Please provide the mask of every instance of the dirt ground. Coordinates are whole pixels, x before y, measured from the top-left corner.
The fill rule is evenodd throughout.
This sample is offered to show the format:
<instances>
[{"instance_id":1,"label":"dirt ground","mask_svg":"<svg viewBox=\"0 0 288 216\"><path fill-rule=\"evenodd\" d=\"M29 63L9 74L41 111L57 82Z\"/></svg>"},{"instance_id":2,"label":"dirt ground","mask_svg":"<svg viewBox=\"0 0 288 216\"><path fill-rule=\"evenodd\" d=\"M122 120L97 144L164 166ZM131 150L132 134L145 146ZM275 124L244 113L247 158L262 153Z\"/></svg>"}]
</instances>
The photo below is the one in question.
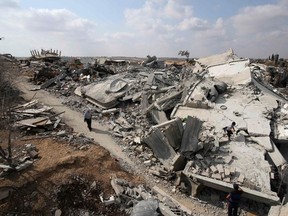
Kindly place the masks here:
<instances>
[{"instance_id":1,"label":"dirt ground","mask_svg":"<svg viewBox=\"0 0 288 216\"><path fill-rule=\"evenodd\" d=\"M69 193L62 195L61 200L57 195L56 191L58 186L72 184L75 179L80 178L85 180L85 184L91 184L95 181L100 188L100 193L103 193L103 196L109 198L114 192L110 184L110 180L112 176L125 179L132 183L138 184L143 182L139 176L135 176L123 170L116 159L111 157L110 153L102 147L98 145L91 145L89 149L85 151L81 150L76 150L67 143L60 140L48 138L44 139L32 139L28 141L23 141L16 139L14 134L13 148L17 150L17 146L21 146L28 143L35 145L39 155L39 159L34 162L32 166L20 172L11 174L0 181L0 188L9 187L16 188L15 193L7 200L0 202L0 214L5 215L9 213L24 213L27 215L37 215L41 214L48 215L56 208L61 208L61 203L66 202L70 197L74 202L80 199L74 194L75 197ZM63 206L62 210L64 214L66 209L77 207L73 204ZM1 146L5 144L7 140L3 139L4 132L2 130L1 137ZM101 212L108 216L107 212ZM87 206L86 211L90 212ZM105 208L101 211L108 211ZM77 188L74 184L73 188Z\"/></svg>"}]
</instances>

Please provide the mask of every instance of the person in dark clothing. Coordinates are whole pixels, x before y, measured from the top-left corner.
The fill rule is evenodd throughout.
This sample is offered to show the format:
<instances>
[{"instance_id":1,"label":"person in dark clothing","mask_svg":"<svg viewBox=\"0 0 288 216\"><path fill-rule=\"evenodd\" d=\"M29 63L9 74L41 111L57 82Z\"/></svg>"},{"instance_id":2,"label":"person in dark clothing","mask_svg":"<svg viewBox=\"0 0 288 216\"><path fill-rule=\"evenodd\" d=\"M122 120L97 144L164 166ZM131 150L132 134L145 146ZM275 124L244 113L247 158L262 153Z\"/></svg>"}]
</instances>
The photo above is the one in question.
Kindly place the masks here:
<instances>
[{"instance_id":1,"label":"person in dark clothing","mask_svg":"<svg viewBox=\"0 0 288 216\"><path fill-rule=\"evenodd\" d=\"M231 126L227 126L223 128L224 132L226 132L226 133L230 142L231 139L231 135L235 132L235 127L236 123L234 122L232 122Z\"/></svg>"},{"instance_id":2,"label":"person in dark clothing","mask_svg":"<svg viewBox=\"0 0 288 216\"><path fill-rule=\"evenodd\" d=\"M88 123L87 124L87 126L90 132L92 129L92 125L91 127L92 123L92 113L90 109L89 109L85 111L84 116L84 122Z\"/></svg>"},{"instance_id":3,"label":"person in dark clothing","mask_svg":"<svg viewBox=\"0 0 288 216\"><path fill-rule=\"evenodd\" d=\"M238 209L241 196L243 192L243 191L239 186L238 184L234 183L233 186L234 190L227 195L226 198L228 202L228 216L237 216Z\"/></svg>"}]
</instances>

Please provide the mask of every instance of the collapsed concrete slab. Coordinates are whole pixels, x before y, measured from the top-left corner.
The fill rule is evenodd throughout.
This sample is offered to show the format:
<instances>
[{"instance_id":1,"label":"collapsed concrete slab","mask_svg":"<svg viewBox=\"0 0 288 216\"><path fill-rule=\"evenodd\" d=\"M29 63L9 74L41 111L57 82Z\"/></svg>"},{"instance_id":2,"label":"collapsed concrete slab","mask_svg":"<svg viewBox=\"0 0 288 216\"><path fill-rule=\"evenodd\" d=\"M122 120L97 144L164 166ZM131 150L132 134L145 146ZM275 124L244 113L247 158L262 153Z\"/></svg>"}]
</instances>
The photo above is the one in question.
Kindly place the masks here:
<instances>
[{"instance_id":1,"label":"collapsed concrete slab","mask_svg":"<svg viewBox=\"0 0 288 216\"><path fill-rule=\"evenodd\" d=\"M153 119L155 123L160 124L165 122L169 120L168 119L164 111L161 111L154 109L150 111L152 118Z\"/></svg>"},{"instance_id":2,"label":"collapsed concrete slab","mask_svg":"<svg viewBox=\"0 0 288 216\"><path fill-rule=\"evenodd\" d=\"M161 131L157 128L153 128L152 131L149 136L144 139L143 142L147 144L152 150L157 158L160 160L163 165L169 169L171 165L172 161L176 154L176 153L174 150L169 144L167 140Z\"/></svg>"},{"instance_id":3,"label":"collapsed concrete slab","mask_svg":"<svg viewBox=\"0 0 288 216\"><path fill-rule=\"evenodd\" d=\"M270 121L267 117L267 110L272 110L275 103L271 97L258 96L259 101L254 99L253 94L250 90L244 89L238 89L229 93L229 97L220 97L214 105L214 109L206 109L186 107L181 105L177 107L172 118L178 117L184 119L188 116L198 117L203 122L209 122L214 128L213 132L217 141L218 145L214 144L211 149L210 144L206 146L218 155L217 160L209 158L210 162L206 163L206 167L211 162L216 164L221 163L229 164L235 168L244 175L246 182L252 182L252 185L259 187L264 191L271 191L269 171L271 173L271 168L269 164L265 159L265 154L267 150L270 151L272 149L269 137L271 131L270 126ZM236 128L248 128L249 133L250 135L241 132L234 136L232 141L226 144L227 140L224 136L223 127L230 125L232 121L236 121ZM254 138L260 142L259 145L251 144L250 137ZM224 178L215 176L215 178L221 179L224 181ZM253 175L250 174L257 173L257 178ZM225 104L225 109L220 108ZM201 166L205 171L205 165ZM225 179L225 181L231 181L231 179ZM264 138L257 138L260 136ZM206 155L206 160L208 160Z\"/></svg>"},{"instance_id":4,"label":"collapsed concrete slab","mask_svg":"<svg viewBox=\"0 0 288 216\"><path fill-rule=\"evenodd\" d=\"M277 147L273 141L271 141L272 147L273 150L268 152L268 154L270 158L276 167L280 168L281 167L284 165L287 165L287 162Z\"/></svg>"},{"instance_id":5,"label":"collapsed concrete slab","mask_svg":"<svg viewBox=\"0 0 288 216\"><path fill-rule=\"evenodd\" d=\"M176 118L175 122L174 122L167 127L164 132L166 137L167 137L169 144L175 149L179 149L181 144L183 134L184 130L184 128L182 122L180 118Z\"/></svg>"},{"instance_id":6,"label":"collapsed concrete slab","mask_svg":"<svg viewBox=\"0 0 288 216\"><path fill-rule=\"evenodd\" d=\"M194 117L188 116L185 127L181 143L180 152L182 155L194 153L198 150L198 138L202 123L199 119Z\"/></svg>"},{"instance_id":7,"label":"collapsed concrete slab","mask_svg":"<svg viewBox=\"0 0 288 216\"><path fill-rule=\"evenodd\" d=\"M253 200L257 202L264 203L270 205L276 205L280 203L280 199L275 192L270 194L264 193L254 190L248 189L250 188L241 187L243 190L243 197ZM233 184L224 182L219 180L213 179L199 175L195 174L188 174L190 173L186 174L186 175L192 178L197 179L198 182L208 187L214 188L214 189L222 191L229 193L233 190Z\"/></svg>"},{"instance_id":8,"label":"collapsed concrete slab","mask_svg":"<svg viewBox=\"0 0 288 216\"><path fill-rule=\"evenodd\" d=\"M80 96L84 96L85 97L92 103L104 109L109 109L115 107L119 102L117 99L122 96L126 93L126 88L125 90L126 84L124 83L126 83L124 79L122 79L123 74L122 76L117 76L113 77L101 82L97 83L93 83L83 87L79 86L75 91L75 94L79 94L79 92L81 92Z\"/></svg>"},{"instance_id":9,"label":"collapsed concrete slab","mask_svg":"<svg viewBox=\"0 0 288 216\"><path fill-rule=\"evenodd\" d=\"M219 54L217 54L201 58L194 60L197 62L208 67L210 66L222 64L226 63L232 60L232 61L235 60L240 59L236 54L235 56L233 49L229 48L226 52Z\"/></svg>"},{"instance_id":10,"label":"collapsed concrete slab","mask_svg":"<svg viewBox=\"0 0 288 216\"><path fill-rule=\"evenodd\" d=\"M251 77L250 68L248 67L249 63L250 63L248 59L240 59L238 60L234 60L226 63L208 67L209 75L217 78L230 84L246 84L250 82L251 82Z\"/></svg>"}]
</instances>

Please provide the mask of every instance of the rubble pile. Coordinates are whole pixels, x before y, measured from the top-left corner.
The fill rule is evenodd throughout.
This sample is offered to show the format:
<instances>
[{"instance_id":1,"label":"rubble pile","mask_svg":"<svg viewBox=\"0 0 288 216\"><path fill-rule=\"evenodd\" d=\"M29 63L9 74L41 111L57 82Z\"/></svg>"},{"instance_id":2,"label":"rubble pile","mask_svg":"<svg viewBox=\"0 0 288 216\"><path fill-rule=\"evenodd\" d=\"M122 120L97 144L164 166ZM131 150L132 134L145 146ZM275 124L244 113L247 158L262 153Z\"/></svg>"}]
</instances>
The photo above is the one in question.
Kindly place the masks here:
<instances>
[{"instance_id":1,"label":"rubble pile","mask_svg":"<svg viewBox=\"0 0 288 216\"><path fill-rule=\"evenodd\" d=\"M127 214L132 216L141 215L166 215L177 216L194 215L190 210L186 209L182 206L175 200L161 190L157 187L152 188L152 190L142 185L134 186L124 179L120 179L115 177L116 178L112 178L111 183L116 195L112 196L108 199L103 201L107 206L114 203L121 202L122 206L125 206Z\"/></svg>"},{"instance_id":2,"label":"rubble pile","mask_svg":"<svg viewBox=\"0 0 288 216\"><path fill-rule=\"evenodd\" d=\"M188 194L196 196L202 185L226 192L230 191L234 182L238 183L245 189L245 198L271 205L279 204L279 198L275 192L271 190L270 180L273 173L272 166L276 166L278 170L282 170L288 164L271 138L271 129L270 125L276 102L275 97L285 101L287 99L271 85L263 84L264 74L261 66L250 65L249 59L239 59L230 48L226 53L196 60L196 64L170 65L163 64L155 57L147 56L148 59L140 64L131 65L127 62L119 61L97 61L82 68L77 66L79 62L75 62L69 67L65 66L65 70L38 87L68 98L63 102L82 112L88 107L94 109L93 118L103 124L108 125L112 135L118 139L119 143L128 156L135 159L149 169L149 174L169 181L175 178L175 173L179 172L186 178L181 178L176 184L184 187L188 182L192 188ZM227 125L233 121L237 121L237 130L231 142L227 141L223 129ZM158 206L152 200L151 206ZM251 87L251 83L255 84L257 88ZM269 93L269 97L261 92Z\"/></svg>"},{"instance_id":3,"label":"rubble pile","mask_svg":"<svg viewBox=\"0 0 288 216\"><path fill-rule=\"evenodd\" d=\"M27 168L32 165L34 161L39 160L39 155L36 146L31 143L28 143L23 145L14 147L13 146L12 151L13 159L12 157L13 162L11 165L7 165L7 161L0 157L0 178L4 177L10 173L11 171L15 171L19 172ZM1 197L1 198L0 200L1 200L7 197ZM10 195L8 194L7 198Z\"/></svg>"}]
</instances>

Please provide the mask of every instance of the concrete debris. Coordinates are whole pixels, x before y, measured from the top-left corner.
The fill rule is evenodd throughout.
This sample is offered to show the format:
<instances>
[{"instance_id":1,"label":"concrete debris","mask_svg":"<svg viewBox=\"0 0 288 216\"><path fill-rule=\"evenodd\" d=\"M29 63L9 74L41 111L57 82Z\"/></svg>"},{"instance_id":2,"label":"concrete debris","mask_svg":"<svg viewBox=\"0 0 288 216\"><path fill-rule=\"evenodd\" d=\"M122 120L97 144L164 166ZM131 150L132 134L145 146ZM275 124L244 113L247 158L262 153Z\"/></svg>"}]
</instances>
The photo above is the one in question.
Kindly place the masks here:
<instances>
[{"instance_id":1,"label":"concrete debris","mask_svg":"<svg viewBox=\"0 0 288 216\"><path fill-rule=\"evenodd\" d=\"M168 141L165 137L163 133L157 128L154 128L149 136L144 139L143 142L147 144L153 151L157 158L169 169L172 161L176 154L176 153L173 148L169 145Z\"/></svg>"},{"instance_id":2,"label":"concrete debris","mask_svg":"<svg viewBox=\"0 0 288 216\"><path fill-rule=\"evenodd\" d=\"M275 192L270 194L263 193L258 191L249 189L242 186L244 193L243 192L243 197L259 202L264 203L271 205L276 205L280 203L280 199L279 198ZM233 184L224 182L218 179L214 179L195 174L188 174L189 177L197 179L198 182L209 187L222 191L229 192L233 189Z\"/></svg>"},{"instance_id":3,"label":"concrete debris","mask_svg":"<svg viewBox=\"0 0 288 216\"><path fill-rule=\"evenodd\" d=\"M132 210L131 215L147 215L147 213L154 215L158 215L158 211L169 212L173 215L175 213L182 213L177 215L181 215L186 216L189 211L183 205L178 205L177 201L172 199L161 190L157 188L153 190L158 192L156 194L149 188L142 185L134 186L125 180L114 177L111 181L111 185L116 193L116 197L112 195L108 201L107 199L108 204L115 201L118 198L120 198L122 203L127 203L126 207L127 206L131 206ZM173 202L163 199L159 199L159 194L166 196ZM161 204L163 209L161 210L159 206ZM102 202L106 201L102 198ZM127 204L132 202L132 205Z\"/></svg>"},{"instance_id":4,"label":"concrete debris","mask_svg":"<svg viewBox=\"0 0 288 216\"><path fill-rule=\"evenodd\" d=\"M199 149L198 142L198 138L202 123L199 119L188 116L183 134L180 150L181 154L185 155L189 155L198 151Z\"/></svg>"},{"instance_id":5,"label":"concrete debris","mask_svg":"<svg viewBox=\"0 0 288 216\"><path fill-rule=\"evenodd\" d=\"M188 176L197 176L198 179L205 178L206 186L227 192L230 184L237 182L247 189L261 193L260 200L266 203L277 203L275 196L264 199L261 195L272 193L271 183L278 185L285 170L288 148L284 145L287 141L287 117L288 112L287 97L284 90L287 85L287 71L276 66L274 62L275 67L265 67L261 64L252 64L249 59L240 58L230 49L225 53L195 60L195 65L186 64L169 64L154 56L148 56L142 63L122 60L100 58L85 65L78 59L68 62L48 63L31 63L29 67L35 72L34 82L45 87L47 91L59 94L66 99L64 103L82 112L88 104L95 110L95 117L100 123L107 124L118 142L128 154L136 158L149 169L149 173L160 178L169 179L171 172L182 171ZM25 115L32 117L18 120L20 125L30 130L57 125L55 118L48 118L51 122L44 120L45 116L38 108L34 110L24 106L18 109L26 110ZM233 133L231 142L222 129L233 121L236 121L236 129L237 133ZM280 175L280 180L276 174L274 180L270 180L273 166ZM194 194L185 183L180 188ZM63 138L73 139L73 135L63 134ZM123 194L123 190L118 188L118 194Z\"/></svg>"}]
</instances>

